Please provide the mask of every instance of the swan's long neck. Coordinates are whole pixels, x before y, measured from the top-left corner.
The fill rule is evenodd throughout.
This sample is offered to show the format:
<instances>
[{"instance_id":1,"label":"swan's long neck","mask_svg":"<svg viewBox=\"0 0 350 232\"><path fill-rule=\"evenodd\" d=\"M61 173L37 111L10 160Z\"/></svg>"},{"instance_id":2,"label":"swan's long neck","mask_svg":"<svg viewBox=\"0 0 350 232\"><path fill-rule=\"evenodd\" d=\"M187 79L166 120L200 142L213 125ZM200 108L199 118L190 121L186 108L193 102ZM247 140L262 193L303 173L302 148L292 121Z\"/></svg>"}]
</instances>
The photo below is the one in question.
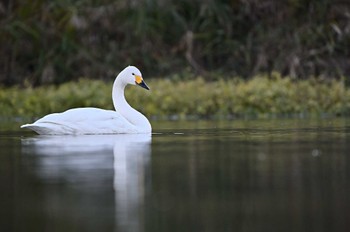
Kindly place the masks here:
<instances>
[{"instance_id":1,"label":"swan's long neck","mask_svg":"<svg viewBox=\"0 0 350 232\"><path fill-rule=\"evenodd\" d=\"M121 114L124 118L137 128L138 128L143 132L151 132L151 126L147 118L142 114L133 108L129 105L125 98L124 92L126 84L122 83L117 77L116 79L113 86L112 97L115 110Z\"/></svg>"}]
</instances>

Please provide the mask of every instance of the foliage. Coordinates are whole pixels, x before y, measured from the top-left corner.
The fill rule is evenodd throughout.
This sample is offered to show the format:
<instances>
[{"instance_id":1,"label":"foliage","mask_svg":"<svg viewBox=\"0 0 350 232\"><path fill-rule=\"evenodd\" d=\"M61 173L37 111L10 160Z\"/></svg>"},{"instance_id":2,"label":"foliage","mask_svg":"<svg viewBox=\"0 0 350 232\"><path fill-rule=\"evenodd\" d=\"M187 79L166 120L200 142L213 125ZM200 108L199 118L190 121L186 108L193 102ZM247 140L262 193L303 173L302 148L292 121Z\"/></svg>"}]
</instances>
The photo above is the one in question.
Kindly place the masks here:
<instances>
[{"instance_id":1,"label":"foliage","mask_svg":"<svg viewBox=\"0 0 350 232\"><path fill-rule=\"evenodd\" d=\"M219 117L248 115L262 117L277 115L319 115L325 113L333 115L342 115L350 113L350 89L345 87L344 81L330 81L320 82L313 79L294 81L289 78L283 78L276 72L271 76L257 76L247 81L235 78L220 79L216 81L207 81L200 77L186 81L173 79L154 79L147 81L152 91L147 91L134 86L127 87L126 97L130 104L148 116L158 118L173 116L184 118L188 116L209 117ZM73 107L86 107L90 106L108 109L113 109L111 94L112 83L94 80L82 79L76 82L70 82L57 86L44 86L36 88L22 88L17 86L9 88L0 88L0 100L1 116L39 117L52 112L60 112Z\"/></svg>"},{"instance_id":2,"label":"foliage","mask_svg":"<svg viewBox=\"0 0 350 232\"><path fill-rule=\"evenodd\" d=\"M159 75L179 73L190 67L195 73L203 75L209 80L213 72L222 72L245 77L276 71L294 78L305 78L310 76L339 77L349 75L348 58L350 54L350 30L349 9L350 5L341 0L287 0L283 1L267 0L205 0L142 0L138 1L116 0L93 1L89 0L38 0L32 1L14 0L0 3L0 83L7 85L30 83L36 85L48 83L62 83L83 76L105 79L112 76L121 67L131 64L139 66L146 74Z\"/></svg>"}]
</instances>

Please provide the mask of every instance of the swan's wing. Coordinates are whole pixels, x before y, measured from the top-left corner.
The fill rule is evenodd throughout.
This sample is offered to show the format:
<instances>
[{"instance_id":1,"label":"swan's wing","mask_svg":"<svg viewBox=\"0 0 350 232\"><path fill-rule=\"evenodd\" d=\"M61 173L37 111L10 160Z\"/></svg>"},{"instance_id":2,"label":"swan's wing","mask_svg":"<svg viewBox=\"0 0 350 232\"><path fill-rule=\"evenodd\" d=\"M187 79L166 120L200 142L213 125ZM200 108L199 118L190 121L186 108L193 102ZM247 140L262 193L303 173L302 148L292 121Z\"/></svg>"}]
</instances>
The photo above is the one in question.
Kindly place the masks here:
<instances>
[{"instance_id":1,"label":"swan's wing","mask_svg":"<svg viewBox=\"0 0 350 232\"><path fill-rule=\"evenodd\" d=\"M116 111L99 109L97 108L77 108L68 110L62 113L56 113L50 114L38 120L32 124L27 124L20 127L23 128L28 128L33 130L40 134L103 134L126 133L136 133L136 128L117 112Z\"/></svg>"}]
</instances>

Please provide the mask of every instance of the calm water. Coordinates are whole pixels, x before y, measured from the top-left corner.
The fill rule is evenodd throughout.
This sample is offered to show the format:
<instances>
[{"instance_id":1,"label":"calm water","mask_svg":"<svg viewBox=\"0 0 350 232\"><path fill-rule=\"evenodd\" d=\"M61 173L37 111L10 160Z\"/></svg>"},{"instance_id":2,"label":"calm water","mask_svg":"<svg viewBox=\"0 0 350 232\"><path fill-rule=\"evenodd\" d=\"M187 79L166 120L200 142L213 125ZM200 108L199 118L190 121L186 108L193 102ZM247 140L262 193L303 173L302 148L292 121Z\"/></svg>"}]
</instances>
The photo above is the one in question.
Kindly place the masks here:
<instances>
[{"instance_id":1,"label":"calm water","mask_svg":"<svg viewBox=\"0 0 350 232\"><path fill-rule=\"evenodd\" d=\"M350 119L320 119L315 120L259 120L208 122L153 122L154 133L152 137L136 135L94 136L39 136L27 131L19 131L17 123L0 123L0 231L137 231L300 231L348 231L350 225Z\"/></svg>"}]
</instances>

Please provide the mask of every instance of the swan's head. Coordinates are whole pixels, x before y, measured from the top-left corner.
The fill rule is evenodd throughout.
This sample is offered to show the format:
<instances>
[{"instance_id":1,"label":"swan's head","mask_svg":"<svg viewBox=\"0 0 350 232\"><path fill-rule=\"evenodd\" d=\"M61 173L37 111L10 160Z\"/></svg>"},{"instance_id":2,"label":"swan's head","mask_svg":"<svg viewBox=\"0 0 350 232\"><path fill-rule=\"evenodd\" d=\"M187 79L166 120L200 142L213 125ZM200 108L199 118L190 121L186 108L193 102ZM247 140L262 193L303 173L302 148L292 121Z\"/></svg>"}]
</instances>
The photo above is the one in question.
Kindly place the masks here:
<instances>
[{"instance_id":1,"label":"swan's head","mask_svg":"<svg viewBox=\"0 0 350 232\"><path fill-rule=\"evenodd\" d=\"M134 66L128 66L119 74L117 78L122 80L121 81L126 85L129 84L133 85L137 85L148 90L149 90L149 88L142 78L142 75L139 69Z\"/></svg>"}]
</instances>

